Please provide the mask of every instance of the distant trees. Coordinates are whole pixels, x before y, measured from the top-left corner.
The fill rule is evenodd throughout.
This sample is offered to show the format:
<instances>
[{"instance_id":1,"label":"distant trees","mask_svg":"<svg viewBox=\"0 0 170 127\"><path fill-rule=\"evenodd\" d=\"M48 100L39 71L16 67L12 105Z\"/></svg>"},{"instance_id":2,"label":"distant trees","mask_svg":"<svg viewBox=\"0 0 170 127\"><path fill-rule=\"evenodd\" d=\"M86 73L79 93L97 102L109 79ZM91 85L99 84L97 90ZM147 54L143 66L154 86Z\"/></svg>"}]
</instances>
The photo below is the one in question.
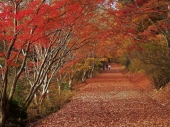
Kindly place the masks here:
<instances>
[{"instance_id":1,"label":"distant trees","mask_svg":"<svg viewBox=\"0 0 170 127\"><path fill-rule=\"evenodd\" d=\"M169 12L170 12L169 8L170 2L166 0L156 1L158 0L134 0L136 1L128 0L119 0L115 5L115 7L110 6L109 11L110 15L115 19L116 23L112 25L114 28L114 36L116 33L117 39L114 40L118 40L120 48L125 56L128 57L128 61L130 60L129 64L133 64L130 67L138 65L138 67L146 72L151 78L156 88L158 89L164 86L170 81L169 74L169 67L167 66L169 63L169 52L170 48L169 33ZM108 2L112 3L115 1L110 1Z\"/></svg>"}]
</instances>

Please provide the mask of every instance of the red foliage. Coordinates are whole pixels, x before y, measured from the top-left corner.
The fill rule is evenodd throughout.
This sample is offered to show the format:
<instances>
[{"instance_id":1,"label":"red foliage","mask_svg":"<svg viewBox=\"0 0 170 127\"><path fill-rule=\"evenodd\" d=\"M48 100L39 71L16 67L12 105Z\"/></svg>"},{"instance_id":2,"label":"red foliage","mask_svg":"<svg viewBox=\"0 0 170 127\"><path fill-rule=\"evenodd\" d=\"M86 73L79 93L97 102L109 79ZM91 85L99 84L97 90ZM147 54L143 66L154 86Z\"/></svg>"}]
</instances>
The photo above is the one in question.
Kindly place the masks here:
<instances>
[{"instance_id":1,"label":"red foliage","mask_svg":"<svg viewBox=\"0 0 170 127\"><path fill-rule=\"evenodd\" d=\"M135 0L133 4L136 5L141 6L145 3L149 1L150 0Z\"/></svg>"}]
</instances>

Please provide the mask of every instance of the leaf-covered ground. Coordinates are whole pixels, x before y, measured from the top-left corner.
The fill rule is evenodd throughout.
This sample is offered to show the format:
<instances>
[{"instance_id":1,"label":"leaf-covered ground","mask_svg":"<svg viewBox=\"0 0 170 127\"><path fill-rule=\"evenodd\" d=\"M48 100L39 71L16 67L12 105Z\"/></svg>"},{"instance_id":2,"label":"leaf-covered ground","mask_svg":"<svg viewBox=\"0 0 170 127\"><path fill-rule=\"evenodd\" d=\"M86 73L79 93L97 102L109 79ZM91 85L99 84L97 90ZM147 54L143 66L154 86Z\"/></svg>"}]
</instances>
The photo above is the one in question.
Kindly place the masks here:
<instances>
[{"instance_id":1,"label":"leaf-covered ground","mask_svg":"<svg viewBox=\"0 0 170 127\"><path fill-rule=\"evenodd\" d=\"M138 74L128 74L123 71L122 67L118 65L112 64L111 66L111 70L107 70L103 71L103 73L96 77L88 80L86 85L82 87L78 93L73 97L73 99L60 110L57 112L52 114L45 118L33 123L29 124L28 127L170 127L170 111L168 107L169 101L165 104L160 101L162 96L162 94L157 95L154 91L152 86L144 75Z\"/></svg>"}]
</instances>

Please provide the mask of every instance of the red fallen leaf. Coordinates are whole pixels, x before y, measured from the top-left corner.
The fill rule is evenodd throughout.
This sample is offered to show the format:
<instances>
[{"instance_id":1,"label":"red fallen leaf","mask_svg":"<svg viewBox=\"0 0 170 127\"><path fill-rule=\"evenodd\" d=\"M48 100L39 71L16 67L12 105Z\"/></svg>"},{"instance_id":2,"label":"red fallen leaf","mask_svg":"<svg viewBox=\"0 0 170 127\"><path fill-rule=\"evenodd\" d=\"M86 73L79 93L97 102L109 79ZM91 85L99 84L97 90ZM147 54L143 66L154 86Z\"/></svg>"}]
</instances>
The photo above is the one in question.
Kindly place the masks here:
<instances>
[{"instance_id":1,"label":"red fallen leaf","mask_svg":"<svg viewBox=\"0 0 170 127\"><path fill-rule=\"evenodd\" d=\"M46 123L42 126L64 126L68 127L73 126L85 126L83 125L90 126L122 126L137 125L139 126L144 125L148 125L160 123L160 124L165 125L169 120L169 116L170 112L164 108L162 108L154 102L149 100L152 99L148 95L153 90L149 84L148 85L148 80L146 76L141 74L130 74L128 78L126 73L122 74L122 67L119 65L111 65L113 70L109 70L109 72L105 72L96 77L89 80L87 85L82 87L78 93L74 96L70 103L69 103L57 112L52 114L42 120L46 120ZM36 127L43 125L41 122L37 122L37 124L32 124ZM126 99L115 99L118 94L120 98L121 96ZM125 94L133 97L131 98L125 98ZM149 123L146 123L145 121L148 117ZM151 90L148 94L145 90ZM161 114L165 118L159 118ZM136 80L131 83L131 79ZM94 84L94 80L96 81ZM133 94L138 94L136 95Z\"/></svg>"}]
</instances>

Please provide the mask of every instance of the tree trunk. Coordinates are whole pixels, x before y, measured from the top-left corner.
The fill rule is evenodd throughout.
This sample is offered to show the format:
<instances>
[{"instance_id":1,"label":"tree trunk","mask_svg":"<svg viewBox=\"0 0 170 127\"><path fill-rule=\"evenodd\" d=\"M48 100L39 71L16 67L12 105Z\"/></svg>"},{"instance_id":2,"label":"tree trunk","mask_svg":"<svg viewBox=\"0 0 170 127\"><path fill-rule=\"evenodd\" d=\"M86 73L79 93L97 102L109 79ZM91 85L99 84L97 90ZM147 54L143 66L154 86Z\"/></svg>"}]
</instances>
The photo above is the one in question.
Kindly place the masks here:
<instances>
[{"instance_id":1,"label":"tree trunk","mask_svg":"<svg viewBox=\"0 0 170 127\"><path fill-rule=\"evenodd\" d=\"M61 94L61 87L62 86L58 85L58 91L59 97Z\"/></svg>"},{"instance_id":2,"label":"tree trunk","mask_svg":"<svg viewBox=\"0 0 170 127\"><path fill-rule=\"evenodd\" d=\"M167 44L168 48L170 48L170 32L166 32L166 36Z\"/></svg>"},{"instance_id":3,"label":"tree trunk","mask_svg":"<svg viewBox=\"0 0 170 127\"><path fill-rule=\"evenodd\" d=\"M0 127L5 127L6 119L6 113L7 115L6 110L6 106L5 108L6 103L5 105L6 102L2 102L1 100L0 114Z\"/></svg>"},{"instance_id":4,"label":"tree trunk","mask_svg":"<svg viewBox=\"0 0 170 127\"><path fill-rule=\"evenodd\" d=\"M89 74L89 78L92 78L93 77L93 73L94 71L95 65L92 65L92 67Z\"/></svg>"},{"instance_id":5,"label":"tree trunk","mask_svg":"<svg viewBox=\"0 0 170 127\"><path fill-rule=\"evenodd\" d=\"M82 83L85 83L86 77L86 71L84 71L82 77Z\"/></svg>"},{"instance_id":6,"label":"tree trunk","mask_svg":"<svg viewBox=\"0 0 170 127\"><path fill-rule=\"evenodd\" d=\"M69 89L71 89L72 84L74 77L72 74L70 77L69 75L69 82L68 80Z\"/></svg>"}]
</instances>

